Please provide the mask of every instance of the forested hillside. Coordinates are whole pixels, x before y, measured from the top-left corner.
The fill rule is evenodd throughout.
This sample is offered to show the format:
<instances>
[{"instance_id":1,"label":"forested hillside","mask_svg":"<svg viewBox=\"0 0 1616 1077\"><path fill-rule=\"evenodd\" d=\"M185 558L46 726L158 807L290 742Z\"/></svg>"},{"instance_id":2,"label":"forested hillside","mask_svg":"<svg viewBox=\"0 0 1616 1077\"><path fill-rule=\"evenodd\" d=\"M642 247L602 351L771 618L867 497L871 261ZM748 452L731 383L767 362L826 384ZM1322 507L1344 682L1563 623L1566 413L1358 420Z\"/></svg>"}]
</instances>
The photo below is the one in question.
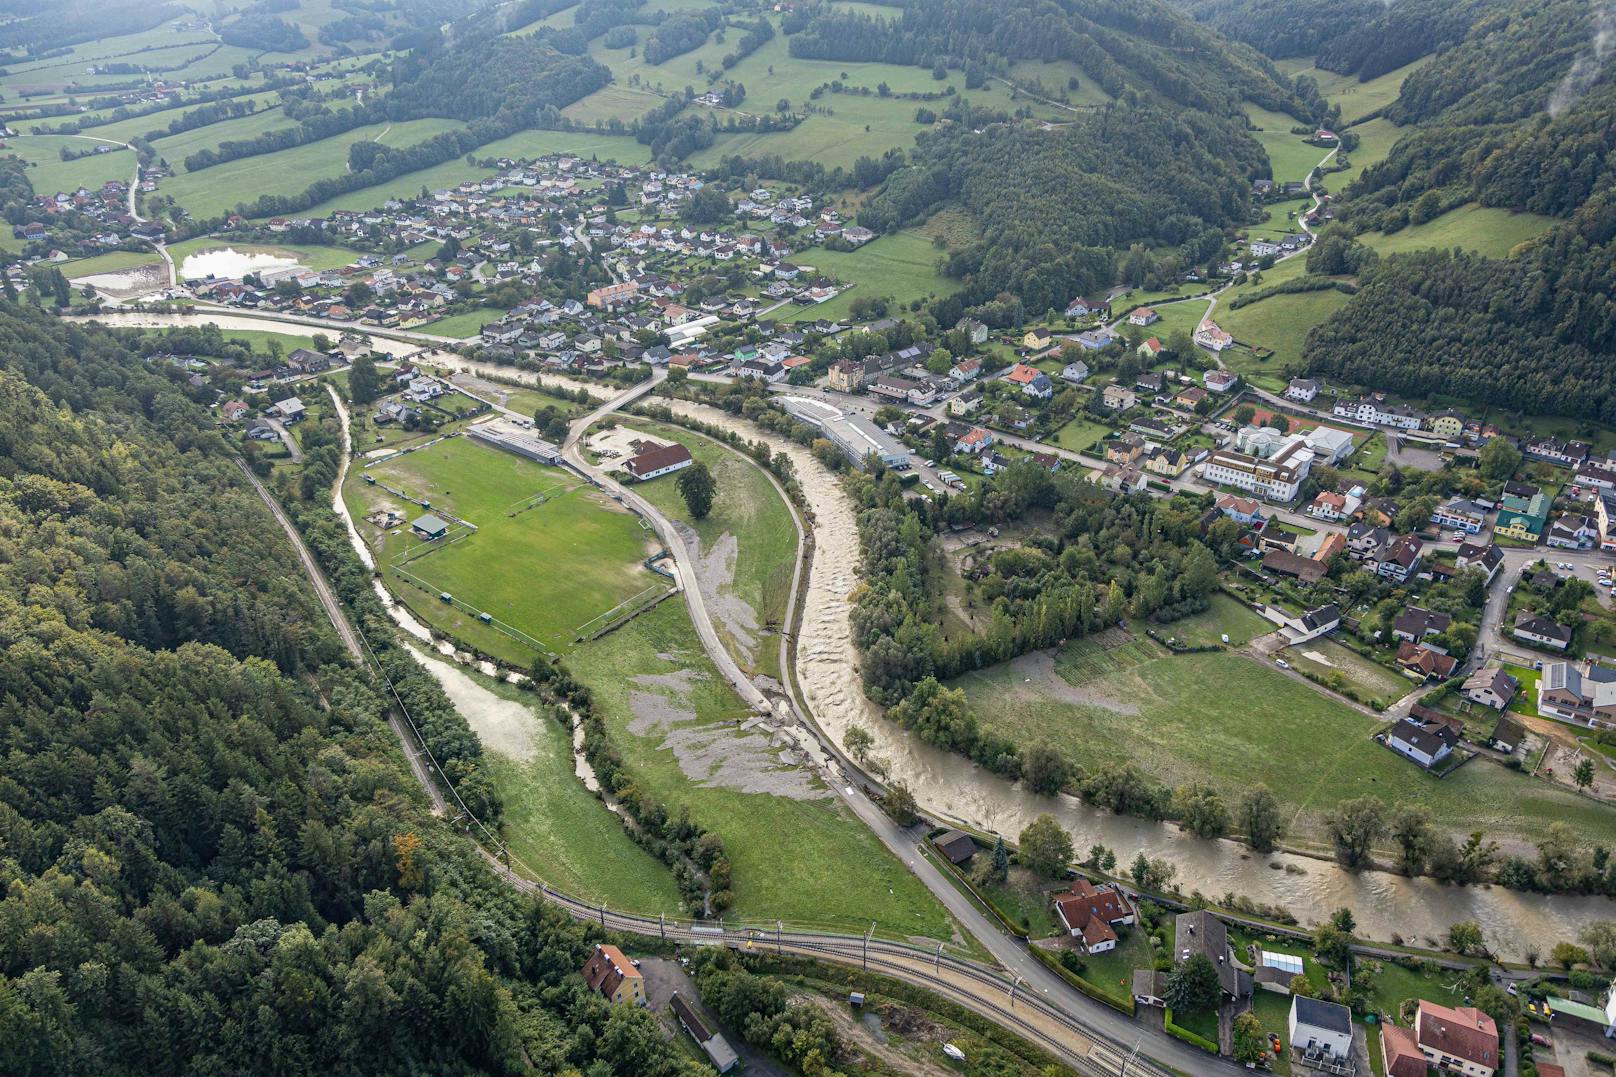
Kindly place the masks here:
<instances>
[{"instance_id":1,"label":"forested hillside","mask_svg":"<svg viewBox=\"0 0 1616 1077\"><path fill-rule=\"evenodd\" d=\"M1259 147L1231 121L1188 110L1173 111L1143 103L1078 117L1068 126L1051 131L1014 126L991 127L978 133L957 124L921 137L912 165L893 174L860 215L865 224L885 231L930 212L947 200L956 200L978 218L984 240L952 255L947 271L967 281L966 300L980 303L1008 290L1031 312L1062 306L1073 297L1108 287L1116 280L1114 251L1135 242L1184 250L1186 264L1195 264L1216 253L1224 244L1223 228L1245 218L1250 176L1264 174L1268 166Z\"/></svg>"},{"instance_id":2,"label":"forested hillside","mask_svg":"<svg viewBox=\"0 0 1616 1077\"><path fill-rule=\"evenodd\" d=\"M1386 160L1369 168L1341 195L1337 232L1395 231L1469 202L1566 218L1530 249L1507 261L1455 255L1390 257L1365 275L1363 291L1309 338L1303 360L1309 369L1407 393L1458 392L1476 401L1514 408L1610 420L1616 411L1609 357L1616 344L1616 305L1610 301L1616 277L1616 158L1616 87L1600 56L1594 15L1578 0L1537 0L1476 24L1459 44L1411 74L1388 114L1407 128Z\"/></svg>"},{"instance_id":3,"label":"forested hillside","mask_svg":"<svg viewBox=\"0 0 1616 1077\"><path fill-rule=\"evenodd\" d=\"M650 1013L591 997L574 973L588 953L587 930L503 887L455 833L429 815L386 725L376 688L348 665L312 606L285 538L243 482L209 416L168 369L153 368L111 336L2 303L0 317L0 765L0 1070L8 1074L239 1072L568 1072L669 1075L702 1071L668 1053Z\"/></svg>"},{"instance_id":4,"label":"forested hillside","mask_svg":"<svg viewBox=\"0 0 1616 1077\"><path fill-rule=\"evenodd\" d=\"M1381 0L1174 0L1176 6L1230 38L1247 43L1271 58L1313 55L1326 45L1367 23L1387 9Z\"/></svg>"},{"instance_id":5,"label":"forested hillside","mask_svg":"<svg viewBox=\"0 0 1616 1077\"><path fill-rule=\"evenodd\" d=\"M931 65L942 63L995 74L1012 62L1024 60L1066 60L1078 64L1110 94L1119 95L1126 86L1140 87L1186 107L1227 112L1245 97L1277 110L1294 103L1288 84L1255 51L1230 43L1158 0L1064 0L1058 3L1038 3L1033 0L915 0L890 19L818 6L801 11L790 44L792 55L821 59Z\"/></svg>"}]
</instances>

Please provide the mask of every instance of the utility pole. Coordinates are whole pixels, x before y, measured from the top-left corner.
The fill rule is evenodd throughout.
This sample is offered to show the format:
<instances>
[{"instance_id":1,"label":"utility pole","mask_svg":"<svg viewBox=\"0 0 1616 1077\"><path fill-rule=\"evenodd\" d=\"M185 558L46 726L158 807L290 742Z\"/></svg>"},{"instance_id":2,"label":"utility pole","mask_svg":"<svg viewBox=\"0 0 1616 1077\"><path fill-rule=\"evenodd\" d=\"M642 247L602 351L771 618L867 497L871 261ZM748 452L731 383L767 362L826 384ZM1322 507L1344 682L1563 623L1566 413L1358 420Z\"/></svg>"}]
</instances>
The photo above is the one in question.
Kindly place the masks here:
<instances>
[{"instance_id":1,"label":"utility pole","mask_svg":"<svg viewBox=\"0 0 1616 1077\"><path fill-rule=\"evenodd\" d=\"M1009 1001L1010 1008L1013 1008L1017 989L1022 981L1021 977L1018 975L1015 977L1010 990Z\"/></svg>"},{"instance_id":2,"label":"utility pole","mask_svg":"<svg viewBox=\"0 0 1616 1077\"><path fill-rule=\"evenodd\" d=\"M868 971L868 958L870 938L876 925L873 921L864 938L863 947L863 966L864 970Z\"/></svg>"},{"instance_id":3,"label":"utility pole","mask_svg":"<svg viewBox=\"0 0 1616 1077\"><path fill-rule=\"evenodd\" d=\"M659 930L661 939L665 941L666 939L666 933L665 914L659 912Z\"/></svg>"},{"instance_id":4,"label":"utility pole","mask_svg":"<svg viewBox=\"0 0 1616 1077\"><path fill-rule=\"evenodd\" d=\"M1141 1039L1137 1039L1129 1055L1125 1058L1119 1073L1119 1077L1126 1077L1129 1066L1137 1055L1142 1041Z\"/></svg>"},{"instance_id":5,"label":"utility pole","mask_svg":"<svg viewBox=\"0 0 1616 1077\"><path fill-rule=\"evenodd\" d=\"M939 942L934 962L934 973L940 973L940 961L945 943Z\"/></svg>"},{"instance_id":6,"label":"utility pole","mask_svg":"<svg viewBox=\"0 0 1616 1077\"><path fill-rule=\"evenodd\" d=\"M599 909L601 927L604 927L606 922L606 907L603 902Z\"/></svg>"},{"instance_id":7,"label":"utility pole","mask_svg":"<svg viewBox=\"0 0 1616 1077\"><path fill-rule=\"evenodd\" d=\"M783 929L783 925L781 921L777 920L777 933L776 937L777 945L777 954L783 953L781 937Z\"/></svg>"}]
</instances>

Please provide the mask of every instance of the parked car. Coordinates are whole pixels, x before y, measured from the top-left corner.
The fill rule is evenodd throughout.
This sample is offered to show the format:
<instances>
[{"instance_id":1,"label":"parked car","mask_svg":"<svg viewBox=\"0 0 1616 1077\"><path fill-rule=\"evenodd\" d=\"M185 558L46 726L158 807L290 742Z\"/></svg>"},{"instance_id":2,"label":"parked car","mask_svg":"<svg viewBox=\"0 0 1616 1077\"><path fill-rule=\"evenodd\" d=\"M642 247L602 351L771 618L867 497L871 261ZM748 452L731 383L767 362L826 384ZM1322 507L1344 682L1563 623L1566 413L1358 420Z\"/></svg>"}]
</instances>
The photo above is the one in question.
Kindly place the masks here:
<instances>
[{"instance_id":1,"label":"parked car","mask_svg":"<svg viewBox=\"0 0 1616 1077\"><path fill-rule=\"evenodd\" d=\"M1289 670L1291 668L1288 662L1283 659L1276 659L1276 665L1281 669Z\"/></svg>"}]
</instances>

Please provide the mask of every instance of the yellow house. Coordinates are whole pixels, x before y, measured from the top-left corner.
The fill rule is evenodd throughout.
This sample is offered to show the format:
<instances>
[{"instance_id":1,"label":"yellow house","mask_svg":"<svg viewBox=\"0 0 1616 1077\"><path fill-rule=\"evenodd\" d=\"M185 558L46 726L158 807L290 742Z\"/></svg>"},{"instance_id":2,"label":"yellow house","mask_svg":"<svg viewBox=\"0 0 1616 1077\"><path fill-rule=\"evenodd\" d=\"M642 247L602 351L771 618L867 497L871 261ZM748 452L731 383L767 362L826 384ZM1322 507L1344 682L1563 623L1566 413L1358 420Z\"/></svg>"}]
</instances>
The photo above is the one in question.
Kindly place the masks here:
<instances>
[{"instance_id":1,"label":"yellow house","mask_svg":"<svg viewBox=\"0 0 1616 1077\"><path fill-rule=\"evenodd\" d=\"M1431 431L1438 436L1448 440L1459 437L1463 430L1465 420L1455 412L1444 412L1432 418L1431 423Z\"/></svg>"},{"instance_id":2,"label":"yellow house","mask_svg":"<svg viewBox=\"0 0 1616 1077\"><path fill-rule=\"evenodd\" d=\"M598 992L614 1004L627 1002L638 1005L646 1005L644 980L641 972L616 946L598 943L594 952L582 970L582 974L590 990Z\"/></svg>"},{"instance_id":3,"label":"yellow house","mask_svg":"<svg viewBox=\"0 0 1616 1077\"><path fill-rule=\"evenodd\" d=\"M828 372L826 384L830 390L851 393L862 387L864 366L860 363L846 358L833 364Z\"/></svg>"},{"instance_id":4,"label":"yellow house","mask_svg":"<svg viewBox=\"0 0 1616 1077\"><path fill-rule=\"evenodd\" d=\"M1151 454L1145 464L1145 469L1150 472L1172 478L1182 473L1188 463L1188 455L1179 450L1163 448Z\"/></svg>"},{"instance_id":5,"label":"yellow house","mask_svg":"<svg viewBox=\"0 0 1616 1077\"><path fill-rule=\"evenodd\" d=\"M1053 337L1047 328L1036 328L1028 331L1022 339L1023 346L1029 348L1043 348L1049 346Z\"/></svg>"}]
</instances>

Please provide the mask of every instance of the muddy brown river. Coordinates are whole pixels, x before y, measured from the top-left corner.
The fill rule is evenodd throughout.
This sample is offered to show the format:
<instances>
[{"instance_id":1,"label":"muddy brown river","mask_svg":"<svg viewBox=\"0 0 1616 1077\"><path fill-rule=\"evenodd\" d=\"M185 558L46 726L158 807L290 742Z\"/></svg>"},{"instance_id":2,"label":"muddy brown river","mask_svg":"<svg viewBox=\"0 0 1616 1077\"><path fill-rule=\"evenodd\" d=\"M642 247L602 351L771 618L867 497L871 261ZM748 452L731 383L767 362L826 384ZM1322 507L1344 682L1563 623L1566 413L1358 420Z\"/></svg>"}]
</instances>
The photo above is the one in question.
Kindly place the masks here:
<instances>
[{"instance_id":1,"label":"muddy brown river","mask_svg":"<svg viewBox=\"0 0 1616 1077\"><path fill-rule=\"evenodd\" d=\"M1527 894L1498 887L1458 888L1382 872L1348 873L1328 861L1287 853L1259 856L1237 842L1200 840L1169 825L1110 815L1065 796L1050 798L1029 793L958 756L932 748L881 716L859 691L847 598L856 588L858 556L854 508L836 478L806 450L716 409L678 401L680 411L788 453L815 516L816 554L810 571L797 656L798 679L815 723L839 744L852 725L863 725L875 738L874 750L892 779L906 783L927 812L1012 837L1041 812L1052 814L1072 833L1077 849L1104 842L1125 864L1140 852L1172 861L1180 888L1216 897L1231 891L1259 903L1284 907L1304 923L1317 923L1342 905L1352 909L1362 935L1384 941L1398 935L1412 943L1439 938L1454 922L1470 919L1480 922L1490 943L1502 956L1519 958L1528 945L1545 954L1556 941L1574 938L1586 923L1616 918L1616 903L1604 897ZM213 321L225 329L260 329L306 335L316 330L308 326L227 315L112 315L102 319L113 325L179 326ZM442 352L421 359L468 371L517 376L510 368L487 367ZM418 347L376 338L377 349L398 355ZM421 631L401 609L394 614L414 634Z\"/></svg>"}]
</instances>

